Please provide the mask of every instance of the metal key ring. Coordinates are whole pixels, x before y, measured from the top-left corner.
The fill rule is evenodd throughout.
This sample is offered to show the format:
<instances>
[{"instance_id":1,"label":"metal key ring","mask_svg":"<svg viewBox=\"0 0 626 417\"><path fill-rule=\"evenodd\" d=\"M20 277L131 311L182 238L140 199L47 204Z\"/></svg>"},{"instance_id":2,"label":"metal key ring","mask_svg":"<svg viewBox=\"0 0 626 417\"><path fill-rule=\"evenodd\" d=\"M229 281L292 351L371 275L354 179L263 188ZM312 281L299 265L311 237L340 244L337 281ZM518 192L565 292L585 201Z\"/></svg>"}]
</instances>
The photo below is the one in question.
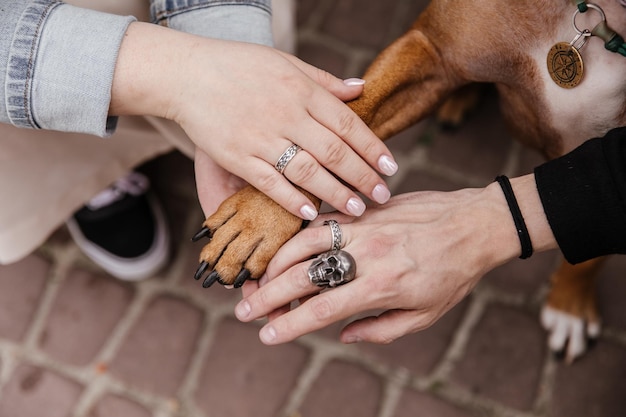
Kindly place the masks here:
<instances>
[{"instance_id":1,"label":"metal key ring","mask_svg":"<svg viewBox=\"0 0 626 417\"><path fill-rule=\"evenodd\" d=\"M572 17L572 22L574 29L578 34L578 35L585 36L591 36L589 31L585 30L581 31L578 27L576 23L576 18L580 12L577 8ZM588 8L597 11L601 16L603 22L606 22L606 16L603 10L598 6L592 3L587 3Z\"/></svg>"}]
</instances>

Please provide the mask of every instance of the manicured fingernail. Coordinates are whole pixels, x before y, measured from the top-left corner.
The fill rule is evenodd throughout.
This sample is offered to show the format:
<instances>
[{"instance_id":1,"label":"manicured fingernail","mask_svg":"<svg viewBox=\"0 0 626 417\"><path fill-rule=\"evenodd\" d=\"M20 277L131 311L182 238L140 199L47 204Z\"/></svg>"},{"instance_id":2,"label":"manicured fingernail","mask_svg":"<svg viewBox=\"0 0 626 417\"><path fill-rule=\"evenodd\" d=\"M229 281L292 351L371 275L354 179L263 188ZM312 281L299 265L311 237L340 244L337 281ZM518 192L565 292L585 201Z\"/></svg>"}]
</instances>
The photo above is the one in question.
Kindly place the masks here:
<instances>
[{"instance_id":1,"label":"manicured fingernail","mask_svg":"<svg viewBox=\"0 0 626 417\"><path fill-rule=\"evenodd\" d=\"M347 211L354 216L361 216L364 212L366 208L365 204L359 199L357 198L351 198L348 202L346 206Z\"/></svg>"},{"instance_id":2,"label":"manicured fingernail","mask_svg":"<svg viewBox=\"0 0 626 417\"><path fill-rule=\"evenodd\" d=\"M365 84L365 80L358 78L350 78L343 81L346 86L361 86Z\"/></svg>"},{"instance_id":3,"label":"manicured fingernail","mask_svg":"<svg viewBox=\"0 0 626 417\"><path fill-rule=\"evenodd\" d=\"M379 158L378 163L379 168L385 175L390 176L394 175L398 169L398 165L389 155L384 155Z\"/></svg>"},{"instance_id":4,"label":"manicured fingernail","mask_svg":"<svg viewBox=\"0 0 626 417\"><path fill-rule=\"evenodd\" d=\"M251 311L251 307L248 301L244 300L242 300L235 308L235 314L237 318L241 320L245 319L250 315Z\"/></svg>"},{"instance_id":5,"label":"manicured fingernail","mask_svg":"<svg viewBox=\"0 0 626 417\"><path fill-rule=\"evenodd\" d=\"M316 209L313 206L309 205L304 205L300 210L302 217L306 220L312 221L313 220L317 217L318 213Z\"/></svg>"},{"instance_id":6,"label":"manicured fingernail","mask_svg":"<svg viewBox=\"0 0 626 417\"><path fill-rule=\"evenodd\" d=\"M271 326L266 326L261 329L259 335L260 338L263 343L270 344L275 341L275 340L277 336L276 330Z\"/></svg>"},{"instance_id":7,"label":"manicured fingernail","mask_svg":"<svg viewBox=\"0 0 626 417\"><path fill-rule=\"evenodd\" d=\"M372 195L374 199L377 203L382 204L386 203L389 199L391 195L390 191L389 190L386 186L382 184L378 184L374 189L372 193Z\"/></svg>"}]
</instances>

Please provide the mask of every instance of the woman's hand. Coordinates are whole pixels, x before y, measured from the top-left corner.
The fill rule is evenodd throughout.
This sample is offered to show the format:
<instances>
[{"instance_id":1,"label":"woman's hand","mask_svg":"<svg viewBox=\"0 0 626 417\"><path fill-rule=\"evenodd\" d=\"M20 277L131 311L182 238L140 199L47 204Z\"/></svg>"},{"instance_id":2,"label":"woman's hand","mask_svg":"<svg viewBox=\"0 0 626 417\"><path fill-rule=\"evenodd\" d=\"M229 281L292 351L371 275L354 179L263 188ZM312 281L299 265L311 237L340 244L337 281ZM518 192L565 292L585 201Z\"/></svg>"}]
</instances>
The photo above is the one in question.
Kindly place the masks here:
<instances>
[{"instance_id":1,"label":"woman's hand","mask_svg":"<svg viewBox=\"0 0 626 417\"><path fill-rule=\"evenodd\" d=\"M283 343L347 318L372 310L386 310L381 315L354 321L342 330L341 340L346 343L361 341L388 343L403 335L427 328L468 294L487 271L519 255L520 245L510 211L498 184L492 184L484 189L467 189L454 192L418 192L394 197L383 207L370 209L361 217L351 222L349 217L339 215L325 216L339 221L343 234L344 249L354 257L357 265L356 278L348 284L322 292L309 282L307 274L311 256L328 250L331 242L329 226L320 226L322 219L315 220L316 227L306 228L284 246L269 265L265 277L258 282L248 282L244 288L244 299L236 306L236 315L242 322L268 316L271 321L260 330L261 341L267 344ZM534 188L534 177L528 176L513 182L518 193L525 196L523 208L537 251L556 246ZM297 307L289 309L290 302L301 300Z\"/></svg>"},{"instance_id":2,"label":"woman's hand","mask_svg":"<svg viewBox=\"0 0 626 417\"><path fill-rule=\"evenodd\" d=\"M341 183L339 178L378 203L385 203L390 195L387 186L372 167L384 174L393 175L397 167L386 147L342 101L356 98L362 91L362 83L357 80L346 83L289 55L264 46L202 38L149 24L133 23L128 30L120 51L112 91L111 114L147 114L165 117L177 121L198 147L221 166L259 189L297 216L310 220L317 216L314 205L293 184L300 186L344 213L356 216L363 214L365 205L355 192ZM287 165L282 176L273 166L292 143L302 148Z\"/></svg>"}]
</instances>

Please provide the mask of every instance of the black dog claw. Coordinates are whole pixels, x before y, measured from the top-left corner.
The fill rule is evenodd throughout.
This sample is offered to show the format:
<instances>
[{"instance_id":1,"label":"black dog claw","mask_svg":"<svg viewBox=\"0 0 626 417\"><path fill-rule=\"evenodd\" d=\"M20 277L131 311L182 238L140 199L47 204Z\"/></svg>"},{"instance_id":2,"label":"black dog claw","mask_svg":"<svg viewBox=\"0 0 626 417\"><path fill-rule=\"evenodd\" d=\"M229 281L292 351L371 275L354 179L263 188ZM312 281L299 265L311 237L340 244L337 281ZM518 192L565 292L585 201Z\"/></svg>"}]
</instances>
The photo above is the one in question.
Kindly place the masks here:
<instances>
[{"instance_id":1,"label":"black dog claw","mask_svg":"<svg viewBox=\"0 0 626 417\"><path fill-rule=\"evenodd\" d=\"M191 240L194 242L196 242L201 239L205 237L211 238L212 236L210 229L206 226L204 226L193 236Z\"/></svg>"},{"instance_id":2,"label":"black dog claw","mask_svg":"<svg viewBox=\"0 0 626 417\"><path fill-rule=\"evenodd\" d=\"M214 283L220 279L219 274L215 271L214 271L204 280L203 285L202 283L203 288L208 288L214 284Z\"/></svg>"},{"instance_id":3,"label":"black dog claw","mask_svg":"<svg viewBox=\"0 0 626 417\"><path fill-rule=\"evenodd\" d=\"M245 281L249 279L251 275L250 271L246 269L243 269L239 274L236 279L234 283L234 288L240 288L245 282Z\"/></svg>"},{"instance_id":4,"label":"black dog claw","mask_svg":"<svg viewBox=\"0 0 626 417\"><path fill-rule=\"evenodd\" d=\"M210 265L206 262L204 261L200 263L200 264L194 275L194 279L197 280L199 280L206 271L209 266Z\"/></svg>"}]
</instances>

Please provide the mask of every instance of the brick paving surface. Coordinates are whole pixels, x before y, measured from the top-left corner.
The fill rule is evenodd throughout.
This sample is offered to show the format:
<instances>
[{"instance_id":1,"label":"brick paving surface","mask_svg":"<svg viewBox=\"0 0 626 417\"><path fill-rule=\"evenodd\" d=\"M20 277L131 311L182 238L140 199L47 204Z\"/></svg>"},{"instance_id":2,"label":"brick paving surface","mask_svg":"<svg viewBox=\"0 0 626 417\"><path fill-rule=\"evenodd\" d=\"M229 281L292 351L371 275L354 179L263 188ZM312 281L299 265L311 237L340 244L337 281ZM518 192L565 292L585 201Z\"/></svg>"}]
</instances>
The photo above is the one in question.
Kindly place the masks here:
<instances>
[{"instance_id":1,"label":"brick paving surface","mask_svg":"<svg viewBox=\"0 0 626 417\"><path fill-rule=\"evenodd\" d=\"M0 267L0 417L246 417L432 417L616 417L626 415L626 304L625 257L613 257L603 271L598 290L605 328L594 350L573 365L567 366L551 356L537 317L550 272L559 258L556 252L539 254L526 261L514 261L489 273L471 295L429 329L384 346L366 344L345 346L337 342L338 325L283 346L265 347L257 339L259 323L241 324L232 315L240 293L216 287L203 291L192 278L200 248L188 241L203 220L194 193L192 163L176 152L144 165L167 209L176 244L171 264L154 278L135 284L121 283L103 273L83 257L62 228L36 253L14 265ZM518 175L529 171L542 159L511 140L499 116L495 97L490 93L460 130L442 130L433 120L426 120L390 141L402 169L389 183L396 193L420 189L448 190L488 184L496 174ZM426 1L299 0L299 56L342 77L359 76L376 53L407 28Z\"/></svg>"}]
</instances>

